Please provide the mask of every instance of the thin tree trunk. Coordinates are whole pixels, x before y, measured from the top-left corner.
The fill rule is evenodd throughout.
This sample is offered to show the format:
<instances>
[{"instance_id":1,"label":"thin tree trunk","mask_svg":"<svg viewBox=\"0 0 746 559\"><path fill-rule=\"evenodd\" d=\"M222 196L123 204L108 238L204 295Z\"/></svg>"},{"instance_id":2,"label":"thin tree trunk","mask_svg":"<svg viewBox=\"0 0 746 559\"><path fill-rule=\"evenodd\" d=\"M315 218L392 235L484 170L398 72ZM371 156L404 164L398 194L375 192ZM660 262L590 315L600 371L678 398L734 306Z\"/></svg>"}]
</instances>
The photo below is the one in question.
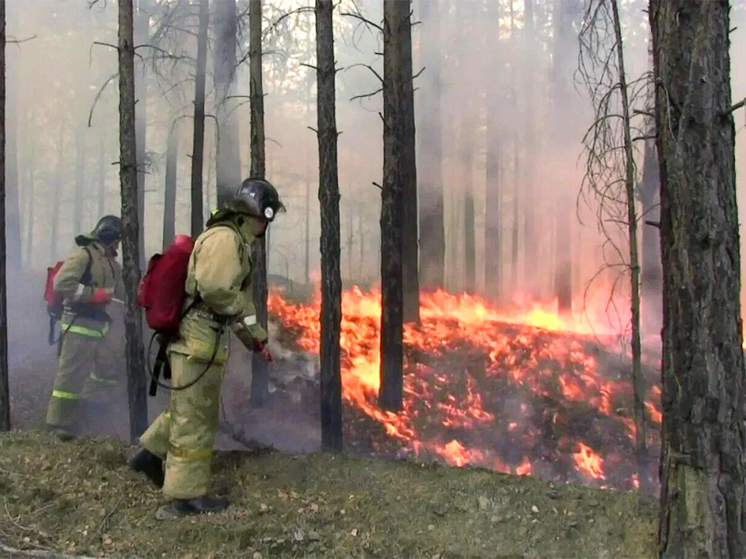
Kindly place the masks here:
<instances>
[{"instance_id":1,"label":"thin tree trunk","mask_svg":"<svg viewBox=\"0 0 746 559\"><path fill-rule=\"evenodd\" d=\"M512 228L511 239L511 285L514 293L518 291L519 287L519 262L520 255L519 251L520 243L520 210L522 198L520 193L520 189L522 173L520 157L520 146L518 134L514 134L514 167L513 202Z\"/></svg>"},{"instance_id":2,"label":"thin tree trunk","mask_svg":"<svg viewBox=\"0 0 746 559\"><path fill-rule=\"evenodd\" d=\"M177 122L173 121L167 143L166 166L164 196L163 231L162 245L164 251L173 242L175 235L176 203L176 189L178 164L178 135L176 129Z\"/></svg>"},{"instance_id":3,"label":"thin tree trunk","mask_svg":"<svg viewBox=\"0 0 746 559\"><path fill-rule=\"evenodd\" d=\"M52 216L50 247L50 261L54 261L57 257L58 249L57 245L60 217L61 195L63 182L62 178L64 157L64 141L65 137L64 133L66 128L65 123L60 124L59 140L57 145L58 149L58 156L54 178L52 182L54 186Z\"/></svg>"},{"instance_id":4,"label":"thin tree trunk","mask_svg":"<svg viewBox=\"0 0 746 559\"><path fill-rule=\"evenodd\" d=\"M37 141L36 137L32 135L28 140L29 148L29 152L26 157L26 172L28 177L27 194L27 202L25 210L26 219L27 223L26 228L26 242L25 253L26 269L30 270L33 269L33 251L35 220L36 212L34 206L34 197L36 189L35 183L37 179L36 170L36 157Z\"/></svg>"},{"instance_id":5,"label":"thin tree trunk","mask_svg":"<svg viewBox=\"0 0 746 559\"><path fill-rule=\"evenodd\" d=\"M534 62L535 58L534 54L536 39L534 31L534 0L524 0L525 19L522 39L524 51L523 70L524 90L521 95L525 100L524 104L525 148L525 164L522 168L526 182L522 186L524 223L523 221L524 235L523 244L525 289L536 296L540 290L537 283L539 268L535 218L537 201L535 197L534 170L535 152L536 148L534 124L534 77L535 71Z\"/></svg>"},{"instance_id":6,"label":"thin tree trunk","mask_svg":"<svg viewBox=\"0 0 746 559\"><path fill-rule=\"evenodd\" d=\"M645 388L641 367L640 310L640 271L638 253L638 243L635 186L635 169L634 150L631 133L630 111L623 51L623 41L617 0L611 0L614 25L622 107L625 161L625 183L630 259L631 291L631 324L632 374L633 396L636 433L636 451L641 489L647 489L647 463L645 410L644 406Z\"/></svg>"},{"instance_id":7,"label":"thin tree trunk","mask_svg":"<svg viewBox=\"0 0 746 559\"><path fill-rule=\"evenodd\" d=\"M6 255L6 272L11 286L20 286L21 260L21 228L19 196L18 157L17 153L18 103L19 72L18 57L19 52L16 50L15 56L9 58L6 53L5 62L6 66L5 131L5 164L4 169L6 182L5 187L5 218L6 246L2 254ZM10 24L12 34L13 27L18 28L21 3L10 3L6 16L8 20L4 25Z\"/></svg>"},{"instance_id":8,"label":"thin tree trunk","mask_svg":"<svg viewBox=\"0 0 746 559\"><path fill-rule=\"evenodd\" d=\"M383 88L384 154L381 223L382 267L381 271L382 297L381 337L380 352L381 359L379 405L384 409L396 411L401 409L403 393L403 286L402 277L403 237L403 180L405 175L404 114L402 103L403 90L402 51L402 33L405 14L404 2L388 1L384 3L384 79Z\"/></svg>"},{"instance_id":9,"label":"thin tree trunk","mask_svg":"<svg viewBox=\"0 0 746 559\"><path fill-rule=\"evenodd\" d=\"M743 557L746 546L744 508L746 460L744 445L744 388L746 384L740 302L741 270L735 166L735 126L731 108L729 36L731 26L728 1L651 0L649 12L653 39L656 93L657 146L661 175L661 244L663 268L663 330L661 496L659 552L661 558L702 558Z\"/></svg>"},{"instance_id":10,"label":"thin tree trunk","mask_svg":"<svg viewBox=\"0 0 746 559\"><path fill-rule=\"evenodd\" d=\"M103 216L105 211L106 191L107 162L106 159L106 137L105 128L101 130L102 137L98 140L98 162L99 168L98 187L97 214L99 217Z\"/></svg>"},{"instance_id":11,"label":"thin tree trunk","mask_svg":"<svg viewBox=\"0 0 746 559\"><path fill-rule=\"evenodd\" d=\"M422 163L419 172L419 210L420 256L420 283L425 290L431 290L444 287L445 277L445 233L442 162L441 68L441 33L439 8L440 0L419 0L420 17L423 26L421 51L425 70L420 79L423 81L420 94L422 99L419 124L420 133L417 137L419 144L419 159Z\"/></svg>"},{"instance_id":12,"label":"thin tree trunk","mask_svg":"<svg viewBox=\"0 0 746 559\"><path fill-rule=\"evenodd\" d=\"M145 366L141 312L136 302L140 275L139 233L137 162L135 106L135 75L132 0L119 0L118 7L119 39L118 49L119 55L120 127L120 171L123 231L122 240L123 266L123 277L125 289L125 324L130 430L130 440L133 444L147 427L147 411Z\"/></svg>"},{"instance_id":13,"label":"thin tree trunk","mask_svg":"<svg viewBox=\"0 0 746 559\"><path fill-rule=\"evenodd\" d=\"M466 111L467 115L462 122L459 144L461 176L463 180L464 189L463 210L464 230L464 292L474 295L476 288L476 269L475 224L474 183L474 147L472 139L473 131L473 103L467 103Z\"/></svg>"},{"instance_id":14,"label":"thin tree trunk","mask_svg":"<svg viewBox=\"0 0 746 559\"><path fill-rule=\"evenodd\" d=\"M218 206L223 207L225 201L237 188L241 181L239 132L237 120L237 113L234 109L235 101L229 98L234 94L237 63L237 49L238 15L236 9L236 0L216 0L214 28L215 34L214 61L214 79L216 95L216 113L219 131L216 150L216 175ZM259 24L261 33L261 20Z\"/></svg>"},{"instance_id":15,"label":"thin tree trunk","mask_svg":"<svg viewBox=\"0 0 746 559\"><path fill-rule=\"evenodd\" d=\"M145 247L144 243L145 217L145 186L147 166L146 144L147 130L147 62L141 57L137 64L138 69L135 74L136 110L137 186L137 201L138 223L142 225L137 230L138 240L138 265L141 270L145 268ZM149 19L150 0L137 0L137 17L134 22L135 46L148 44L150 40Z\"/></svg>"},{"instance_id":16,"label":"thin tree trunk","mask_svg":"<svg viewBox=\"0 0 746 559\"><path fill-rule=\"evenodd\" d=\"M86 139L84 126L80 125L77 127L76 150L75 175L75 181L73 185L74 191L74 213L75 235L80 234L83 230L83 206L85 182Z\"/></svg>"},{"instance_id":17,"label":"thin tree trunk","mask_svg":"<svg viewBox=\"0 0 746 559\"><path fill-rule=\"evenodd\" d=\"M199 23L197 60L195 86L193 143L191 167L191 235L196 238L203 229L204 221L204 211L203 202L204 198L203 179L204 153L205 115L206 63L209 19L209 0L200 0L199 9Z\"/></svg>"},{"instance_id":18,"label":"thin tree trunk","mask_svg":"<svg viewBox=\"0 0 746 559\"><path fill-rule=\"evenodd\" d=\"M0 258L0 431L9 431L11 426L10 421L10 404L8 354L8 328L6 258ZM6 45L6 0L0 0L0 170L5 171L6 165L5 155L6 137L5 123L6 85L5 57ZM6 241L6 181L4 172L0 172L0 218L3 222L0 228L0 254L5 254L7 246Z\"/></svg>"},{"instance_id":19,"label":"thin tree trunk","mask_svg":"<svg viewBox=\"0 0 746 559\"><path fill-rule=\"evenodd\" d=\"M319 169L319 197L321 216L321 262L322 284L321 335L320 364L321 368L321 415L322 445L325 450L341 451L343 447L342 414L342 386L340 364L341 295L340 254L340 226L337 145L338 134L336 124L334 39L333 34L333 0L316 0L317 72L317 102Z\"/></svg>"},{"instance_id":20,"label":"thin tree trunk","mask_svg":"<svg viewBox=\"0 0 746 559\"><path fill-rule=\"evenodd\" d=\"M402 101L403 131L404 135L403 156L403 248L402 265L404 298L403 321L418 323L420 319L418 256L418 197L416 151L416 139L413 72L413 61L411 19L412 0L397 0L402 4L401 8L403 15L402 32Z\"/></svg>"},{"instance_id":21,"label":"thin tree trunk","mask_svg":"<svg viewBox=\"0 0 746 559\"><path fill-rule=\"evenodd\" d=\"M264 178L266 169L262 61L262 45L261 41L262 27L262 0L250 0L250 64L251 150L251 177ZM267 327L267 255L265 239L258 239L253 246L253 261L255 266L253 286L255 303L260 323ZM261 355L254 353L252 363L251 405L256 408L264 406L268 395L269 373L268 367Z\"/></svg>"}]
</instances>

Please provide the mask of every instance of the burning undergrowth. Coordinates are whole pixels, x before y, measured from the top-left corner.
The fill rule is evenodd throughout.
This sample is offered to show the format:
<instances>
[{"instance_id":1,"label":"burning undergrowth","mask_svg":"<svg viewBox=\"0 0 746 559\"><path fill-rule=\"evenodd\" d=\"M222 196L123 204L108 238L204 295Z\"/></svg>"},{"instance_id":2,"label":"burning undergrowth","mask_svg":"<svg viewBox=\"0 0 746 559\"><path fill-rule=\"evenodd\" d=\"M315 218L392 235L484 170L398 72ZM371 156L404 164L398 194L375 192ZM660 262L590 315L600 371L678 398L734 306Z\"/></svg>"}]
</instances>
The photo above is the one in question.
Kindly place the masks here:
<instances>
[{"instance_id":1,"label":"burning undergrowth","mask_svg":"<svg viewBox=\"0 0 746 559\"><path fill-rule=\"evenodd\" d=\"M543 479L625 489L640 487L636 458L629 361L617 352L615 336L595 336L589 326L578 320L563 319L537 304L512 312L498 311L475 297L453 296L440 292L422 298L421 325L405 327L406 363L403 410L395 414L378 409L380 296L351 289L343 295L342 350L343 399L347 405L345 412L346 444L350 449L386 456L408 456L420 460L437 459L456 466L472 466ZM313 354L319 352L319 302L303 305L289 304L276 292L270 296L270 309L283 328L283 343ZM646 430L651 454L658 454L659 401L660 393L653 369L647 369ZM645 474L648 487L656 489L657 472L652 459Z\"/></svg>"}]
</instances>

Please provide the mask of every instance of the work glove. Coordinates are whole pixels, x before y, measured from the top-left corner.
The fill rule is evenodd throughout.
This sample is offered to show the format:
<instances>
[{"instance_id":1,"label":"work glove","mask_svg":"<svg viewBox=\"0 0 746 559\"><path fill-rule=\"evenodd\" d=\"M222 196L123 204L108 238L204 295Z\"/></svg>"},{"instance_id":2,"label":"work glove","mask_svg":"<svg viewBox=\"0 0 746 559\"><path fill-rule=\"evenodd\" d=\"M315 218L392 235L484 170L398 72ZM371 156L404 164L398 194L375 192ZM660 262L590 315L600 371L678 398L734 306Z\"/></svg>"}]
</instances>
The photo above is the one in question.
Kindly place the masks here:
<instances>
[{"instance_id":1,"label":"work glove","mask_svg":"<svg viewBox=\"0 0 746 559\"><path fill-rule=\"evenodd\" d=\"M97 288L94 292L91 298L91 303L99 305L104 304L110 303L112 298L113 292L113 288Z\"/></svg>"}]
</instances>

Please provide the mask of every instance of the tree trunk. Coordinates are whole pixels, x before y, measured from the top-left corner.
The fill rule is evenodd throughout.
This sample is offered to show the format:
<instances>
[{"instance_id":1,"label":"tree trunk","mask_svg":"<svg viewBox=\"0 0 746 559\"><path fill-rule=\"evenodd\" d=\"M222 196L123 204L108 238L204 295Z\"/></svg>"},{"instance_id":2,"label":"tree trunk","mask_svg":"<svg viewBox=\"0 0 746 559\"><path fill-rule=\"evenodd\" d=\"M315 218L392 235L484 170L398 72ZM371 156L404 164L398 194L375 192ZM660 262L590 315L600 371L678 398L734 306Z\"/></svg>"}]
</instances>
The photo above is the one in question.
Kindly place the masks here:
<instances>
[{"instance_id":1,"label":"tree trunk","mask_svg":"<svg viewBox=\"0 0 746 559\"><path fill-rule=\"evenodd\" d=\"M421 77L421 105L422 109L419 113L419 159L422 163L419 172L420 181L419 187L420 281L423 288L430 291L444 287L445 275L445 237L442 161L441 70L441 29L440 25L439 0L419 0L420 17L423 27L421 36L423 65L425 69Z\"/></svg>"},{"instance_id":2,"label":"tree trunk","mask_svg":"<svg viewBox=\"0 0 746 559\"><path fill-rule=\"evenodd\" d=\"M162 246L164 251L173 242L175 235L176 203L176 191L178 163L178 136L176 126L177 122L173 121L167 143L166 166L164 196L163 231Z\"/></svg>"},{"instance_id":3,"label":"tree trunk","mask_svg":"<svg viewBox=\"0 0 746 559\"><path fill-rule=\"evenodd\" d=\"M518 134L514 134L514 161L513 206L512 225L511 240L511 284L512 290L515 294L519 289L519 259L520 255L519 251L520 243L520 210L522 198L520 191L522 173L520 155L520 144Z\"/></svg>"},{"instance_id":4,"label":"tree trunk","mask_svg":"<svg viewBox=\"0 0 746 559\"><path fill-rule=\"evenodd\" d=\"M102 128L102 136L98 142L98 163L99 167L97 211L97 215L99 218L105 215L106 187L107 166L106 155L106 134Z\"/></svg>"},{"instance_id":5,"label":"tree trunk","mask_svg":"<svg viewBox=\"0 0 746 559\"><path fill-rule=\"evenodd\" d=\"M380 353L381 357L379 405L384 409L398 411L402 408L403 385L403 284L402 277L403 237L403 180L406 175L404 115L402 104L403 90L402 49L404 20L408 15L408 3L388 0L384 5L384 33L383 132L384 154L381 222L381 236L382 266L381 270L382 302L381 334Z\"/></svg>"},{"instance_id":6,"label":"tree trunk","mask_svg":"<svg viewBox=\"0 0 746 559\"><path fill-rule=\"evenodd\" d=\"M10 64L6 55L5 60L6 67L5 150L5 212L6 246L2 254L6 254L6 266L7 278L11 286L20 286L21 262L21 231L19 197L18 161L17 157L18 99L19 76L18 67L18 50L16 50L15 57L11 57ZM6 15L12 28L18 28L21 3L11 3Z\"/></svg>"},{"instance_id":7,"label":"tree trunk","mask_svg":"<svg viewBox=\"0 0 746 559\"><path fill-rule=\"evenodd\" d=\"M642 297L642 331L646 336L653 335L659 335L661 331L662 294L662 276L660 236L660 232L657 227L642 223L642 275L641 279ZM645 144L642 176L639 190L642 208L643 222L648 221L658 223L660 219L659 199L657 194L660 188L659 180L660 174L655 144L654 140L647 140Z\"/></svg>"},{"instance_id":8,"label":"tree trunk","mask_svg":"<svg viewBox=\"0 0 746 559\"><path fill-rule=\"evenodd\" d=\"M0 0L0 170L4 171L0 173L0 218L2 222L0 229L0 254L5 254L6 248L6 182L5 173L6 165L5 156L6 134L5 116L6 93L5 51L6 41L6 4L5 0ZM9 372L8 361L8 330L6 258L0 258L0 431L10 431L10 418Z\"/></svg>"},{"instance_id":9,"label":"tree trunk","mask_svg":"<svg viewBox=\"0 0 746 559\"><path fill-rule=\"evenodd\" d=\"M204 221L204 211L203 202L204 198L203 183L205 111L206 66L209 18L209 0L200 0L199 13L198 45L195 88L193 142L191 168L191 234L195 239L203 229Z\"/></svg>"},{"instance_id":10,"label":"tree trunk","mask_svg":"<svg viewBox=\"0 0 746 559\"><path fill-rule=\"evenodd\" d=\"M403 321L418 323L420 319L419 303L418 245L418 198L416 152L416 140L413 71L411 16L412 5L410 0L397 0L402 4L401 8L403 15L401 49L402 47L402 79L403 83L402 102L403 131L404 135L403 156L403 241L402 267L404 300L403 305Z\"/></svg>"},{"instance_id":11,"label":"tree trunk","mask_svg":"<svg viewBox=\"0 0 746 559\"><path fill-rule=\"evenodd\" d=\"M464 292L474 295L476 287L476 263L475 230L474 178L474 146L472 138L474 133L473 104L469 101L465 109L467 116L462 120L459 144L460 175L463 179L464 191L463 216L464 234Z\"/></svg>"},{"instance_id":12,"label":"tree trunk","mask_svg":"<svg viewBox=\"0 0 746 559\"><path fill-rule=\"evenodd\" d=\"M646 475L647 469L647 458L644 399L645 395L645 388L641 367L640 310L640 271L638 253L637 216L636 212L634 148L631 133L631 117L623 52L623 40L617 0L611 0L614 26L622 107L625 162L625 188L627 212L631 286L631 336L633 396L636 433L636 447L640 486L644 491L649 485Z\"/></svg>"},{"instance_id":13,"label":"tree trunk","mask_svg":"<svg viewBox=\"0 0 746 559\"><path fill-rule=\"evenodd\" d=\"M135 73L133 27L133 0L119 0L118 7L119 37L118 47L119 51L120 131L120 173L123 229L122 242L123 264L123 277L125 288L125 324L130 430L130 440L133 444L147 427L147 411L145 366L141 312L136 302L138 285L140 280L139 230L136 131L135 112Z\"/></svg>"},{"instance_id":14,"label":"tree trunk","mask_svg":"<svg viewBox=\"0 0 746 559\"><path fill-rule=\"evenodd\" d=\"M522 186L523 208L524 221L523 226L524 232L523 245L525 290L536 296L539 291L538 279L540 270L538 256L535 218L536 214L535 208L537 203L534 187L534 162L536 158L535 152L536 148L534 124L534 88L535 60L534 54L536 41L534 30L534 0L524 0L525 19L522 39L523 45L524 58L522 66L523 72L524 89L521 95L524 99L525 153L525 164L522 168L525 182Z\"/></svg>"},{"instance_id":15,"label":"tree trunk","mask_svg":"<svg viewBox=\"0 0 746 559\"><path fill-rule=\"evenodd\" d=\"M34 197L36 190L35 184L37 179L36 170L36 156L37 140L35 135L28 139L29 151L25 159L26 172L28 178L27 191L27 202L25 210L26 220L26 242L25 253L26 269L30 270L33 269L33 251L35 220L36 211L35 210Z\"/></svg>"},{"instance_id":16,"label":"tree trunk","mask_svg":"<svg viewBox=\"0 0 746 559\"><path fill-rule=\"evenodd\" d=\"M54 178L51 182L54 186L52 216L50 247L50 262L56 261L58 255L58 245L57 247L60 217L61 195L63 184L63 167L64 157L65 123L60 123L59 139L57 144L58 154Z\"/></svg>"},{"instance_id":17,"label":"tree trunk","mask_svg":"<svg viewBox=\"0 0 746 559\"><path fill-rule=\"evenodd\" d=\"M251 177L264 178L266 169L262 61L262 45L261 41L262 27L262 0L250 0L250 65L251 149ZM255 267L253 284L255 304L260 323L267 327L267 259L265 239L258 239L254 244L252 254ZM264 407L268 394L269 372L267 364L261 356L255 353L252 360L252 372L251 403L253 407Z\"/></svg>"},{"instance_id":18,"label":"tree trunk","mask_svg":"<svg viewBox=\"0 0 746 559\"><path fill-rule=\"evenodd\" d=\"M137 66L139 67L135 75L136 109L137 187L137 201L138 223L142 225L137 229L138 241L138 258L137 263L141 271L145 268L145 249L144 242L145 218L145 205L144 201L147 166L146 138L147 132L147 63L144 58L140 57ZM134 46L150 44L149 16L150 0L137 0L137 17L134 23Z\"/></svg>"},{"instance_id":19,"label":"tree trunk","mask_svg":"<svg viewBox=\"0 0 746 559\"><path fill-rule=\"evenodd\" d=\"M84 212L83 207L84 203L86 146L86 137L85 133L86 129L83 125L77 125L76 150L75 173L75 180L73 185L74 191L74 213L75 235L79 234L83 231L84 217Z\"/></svg>"},{"instance_id":20,"label":"tree trunk","mask_svg":"<svg viewBox=\"0 0 746 559\"><path fill-rule=\"evenodd\" d=\"M225 201L237 188L241 181L239 132L237 118L238 113L234 110L235 100L229 99L234 94L237 63L236 53L237 49L238 17L236 9L236 0L216 0L215 5L215 13L214 30L215 34L214 61L214 80L216 95L216 113L219 131L216 152L216 175L218 206L223 207ZM261 34L261 21L259 21L259 31Z\"/></svg>"},{"instance_id":21,"label":"tree trunk","mask_svg":"<svg viewBox=\"0 0 746 559\"><path fill-rule=\"evenodd\" d=\"M739 233L735 173L735 129L731 106L729 40L729 1L651 0L649 10L654 52L657 138L661 186L661 247L663 267L663 330L661 496L659 551L661 558L705 558L742 557L746 548L744 508L744 387L746 380L742 342Z\"/></svg>"},{"instance_id":22,"label":"tree trunk","mask_svg":"<svg viewBox=\"0 0 746 559\"><path fill-rule=\"evenodd\" d=\"M341 294L340 257L340 226L337 145L338 132L336 126L334 37L333 32L333 0L316 0L317 72L317 102L319 169L319 197L321 217L321 257L322 291L320 363L321 369L321 415L322 445L325 450L341 451L343 447L342 416L342 386L340 366Z\"/></svg>"},{"instance_id":23,"label":"tree trunk","mask_svg":"<svg viewBox=\"0 0 746 559\"><path fill-rule=\"evenodd\" d=\"M485 222L484 245L485 271L484 290L486 297L494 303L500 303L502 294L502 208L501 175L500 162L501 154L499 106L499 98L497 92L487 85L486 96L486 156L485 179ZM485 35L487 54L490 58L489 72L495 77L501 71L499 34L494 32L492 21L498 21L501 15L499 4L488 4L486 19L490 24L481 28Z\"/></svg>"}]
</instances>

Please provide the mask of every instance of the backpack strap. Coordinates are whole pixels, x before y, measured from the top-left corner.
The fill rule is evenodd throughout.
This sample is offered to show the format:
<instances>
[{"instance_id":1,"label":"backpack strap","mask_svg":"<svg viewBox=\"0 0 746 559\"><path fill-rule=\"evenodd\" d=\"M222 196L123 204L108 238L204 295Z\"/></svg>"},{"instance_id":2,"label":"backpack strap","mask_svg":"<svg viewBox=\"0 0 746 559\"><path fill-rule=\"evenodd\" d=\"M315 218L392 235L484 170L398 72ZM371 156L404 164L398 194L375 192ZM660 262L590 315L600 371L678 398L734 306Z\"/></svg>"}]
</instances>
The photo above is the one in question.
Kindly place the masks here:
<instances>
[{"instance_id":1,"label":"backpack strap","mask_svg":"<svg viewBox=\"0 0 746 559\"><path fill-rule=\"evenodd\" d=\"M89 285L91 281L91 273L92 263L93 257L88 246L82 247L88 256L88 261L86 267L82 276L81 275L80 283L84 285Z\"/></svg>"}]
</instances>

